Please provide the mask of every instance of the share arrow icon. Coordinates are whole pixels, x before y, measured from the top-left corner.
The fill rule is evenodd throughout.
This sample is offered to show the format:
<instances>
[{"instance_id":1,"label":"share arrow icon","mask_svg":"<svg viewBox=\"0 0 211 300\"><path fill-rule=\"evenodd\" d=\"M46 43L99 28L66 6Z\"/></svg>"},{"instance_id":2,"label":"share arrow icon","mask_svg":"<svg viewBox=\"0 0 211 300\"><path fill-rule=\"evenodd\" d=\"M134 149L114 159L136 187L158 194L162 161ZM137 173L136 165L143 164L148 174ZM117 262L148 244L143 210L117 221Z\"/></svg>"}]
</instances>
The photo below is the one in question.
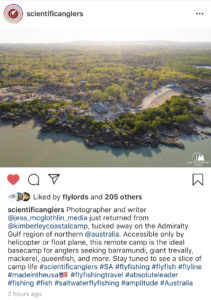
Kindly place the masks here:
<instances>
[{"instance_id":1,"label":"share arrow icon","mask_svg":"<svg viewBox=\"0 0 211 300\"><path fill-rule=\"evenodd\" d=\"M60 175L61 174L48 174L48 175L52 180L52 181L54 185L57 181Z\"/></svg>"}]
</instances>

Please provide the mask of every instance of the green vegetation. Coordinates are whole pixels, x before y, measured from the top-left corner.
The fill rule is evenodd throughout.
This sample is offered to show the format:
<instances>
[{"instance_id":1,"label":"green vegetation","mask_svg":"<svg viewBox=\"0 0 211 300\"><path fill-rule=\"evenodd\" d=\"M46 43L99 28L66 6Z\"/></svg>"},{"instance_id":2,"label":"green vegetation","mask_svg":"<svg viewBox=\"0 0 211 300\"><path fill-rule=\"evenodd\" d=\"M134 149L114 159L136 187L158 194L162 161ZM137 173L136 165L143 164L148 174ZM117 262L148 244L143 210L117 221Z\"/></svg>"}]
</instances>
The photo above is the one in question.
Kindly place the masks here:
<instances>
[{"instance_id":1,"label":"green vegetation","mask_svg":"<svg viewBox=\"0 0 211 300\"><path fill-rule=\"evenodd\" d=\"M57 119L55 117L53 118L52 118L46 121L47 124L50 125L56 122Z\"/></svg>"},{"instance_id":2,"label":"green vegetation","mask_svg":"<svg viewBox=\"0 0 211 300\"><path fill-rule=\"evenodd\" d=\"M13 112L17 109L23 112L25 112L27 111L33 115L33 113L38 114L43 111L46 114L49 109L58 109L69 105L69 103L65 101L55 102L55 100L43 101L38 100L40 99L35 99L31 101L13 102L0 102L0 110L1 112L6 111Z\"/></svg>"},{"instance_id":3,"label":"green vegetation","mask_svg":"<svg viewBox=\"0 0 211 300\"><path fill-rule=\"evenodd\" d=\"M159 107L147 109L142 112L134 114L122 114L119 118L115 120L115 126L120 129L122 129L129 133L132 132L141 133L149 129L155 131L160 128L163 127L169 128L173 127L178 123L184 125L194 119L198 115L203 114L203 110L201 107L193 105L193 101L189 98L183 95L179 96L174 96Z\"/></svg>"},{"instance_id":4,"label":"green vegetation","mask_svg":"<svg viewBox=\"0 0 211 300\"><path fill-rule=\"evenodd\" d=\"M19 85L33 85L35 86L48 83L61 83L67 86L73 85L84 89L93 91L97 90L103 92L105 97L110 95L116 97L130 89L134 86L134 83L141 83L144 88L148 86L148 82L152 82L152 87L155 88L165 81L189 79L203 79L210 80L211 76L211 70L206 69L196 68L197 65L211 65L211 52L209 47L204 46L192 48L185 46L160 47L150 49L143 46L123 47L120 52L114 49L106 48L95 50L91 47L75 48L71 47L48 47L14 46L12 47L0 46L0 87ZM81 81L86 82L81 86Z\"/></svg>"},{"instance_id":5,"label":"green vegetation","mask_svg":"<svg viewBox=\"0 0 211 300\"><path fill-rule=\"evenodd\" d=\"M211 91L211 69L196 68L199 66L211 66L211 49L210 44L205 45L171 44L161 46L155 45L104 46L88 45L84 46L62 45L31 46L13 45L0 45L0 119L5 120L12 120L14 125L20 124L25 118L35 118L42 123L44 130L54 128L68 131L73 134L94 139L106 138L114 141L123 139L126 144L145 135L159 135L166 131L179 131L198 122L203 125L203 110L194 97ZM141 111L143 98L154 90L163 86L175 89L175 94L181 91L184 95L174 96L159 107L151 108Z\"/></svg>"},{"instance_id":6,"label":"green vegetation","mask_svg":"<svg viewBox=\"0 0 211 300\"><path fill-rule=\"evenodd\" d=\"M135 114L130 113L122 114L112 122L110 121L97 121L88 116L89 115L80 117L71 113L68 114L66 118L66 123L74 125L75 128L80 128L81 131L87 130L95 134L104 131L108 128L117 136L126 136L132 134L140 134L145 132L148 130L156 132L163 128L171 128L184 126L188 123L195 120L203 114L203 109L197 105L197 100L194 98L188 97L184 95L173 96L163 104L158 107L147 109ZM43 102L37 99L32 101L24 101L20 103L15 102L7 103L0 103L0 112L10 112L22 115L28 113L31 117L36 116L46 122L47 125L52 125L61 120L65 113L65 108L68 108L68 103L64 102L55 103L55 100ZM56 110L57 108L57 112L52 115L52 110Z\"/></svg>"}]
</instances>

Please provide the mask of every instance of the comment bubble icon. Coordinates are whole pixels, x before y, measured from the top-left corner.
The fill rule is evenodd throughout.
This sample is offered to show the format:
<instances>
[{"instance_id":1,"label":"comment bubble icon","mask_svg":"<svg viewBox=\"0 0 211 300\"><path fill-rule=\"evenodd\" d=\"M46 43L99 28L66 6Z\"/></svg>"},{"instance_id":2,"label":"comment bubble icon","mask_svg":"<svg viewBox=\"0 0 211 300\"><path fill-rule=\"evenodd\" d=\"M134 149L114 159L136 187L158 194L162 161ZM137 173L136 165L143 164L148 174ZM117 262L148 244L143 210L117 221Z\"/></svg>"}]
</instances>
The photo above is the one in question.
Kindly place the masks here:
<instances>
[{"instance_id":1,"label":"comment bubble icon","mask_svg":"<svg viewBox=\"0 0 211 300\"><path fill-rule=\"evenodd\" d=\"M30 176L29 174L28 181L30 185L39 185L40 179L38 175L36 174L31 174Z\"/></svg>"}]
</instances>

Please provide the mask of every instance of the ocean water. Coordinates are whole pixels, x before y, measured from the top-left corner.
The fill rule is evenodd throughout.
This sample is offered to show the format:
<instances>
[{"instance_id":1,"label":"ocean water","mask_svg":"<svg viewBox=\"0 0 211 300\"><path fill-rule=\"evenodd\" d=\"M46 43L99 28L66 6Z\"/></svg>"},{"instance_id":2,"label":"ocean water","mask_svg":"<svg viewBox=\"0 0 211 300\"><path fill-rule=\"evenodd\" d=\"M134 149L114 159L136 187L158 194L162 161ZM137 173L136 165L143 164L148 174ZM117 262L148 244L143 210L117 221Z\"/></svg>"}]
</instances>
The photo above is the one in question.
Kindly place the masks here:
<instances>
[{"instance_id":1,"label":"ocean water","mask_svg":"<svg viewBox=\"0 0 211 300\"><path fill-rule=\"evenodd\" d=\"M40 133L40 127L35 125L33 120L15 127L8 125L0 126L0 167L189 167L194 165L191 163L193 153L198 152L204 155L206 162L206 166L211 166L211 136L193 136L189 137L185 136L180 139L185 144L185 149L181 149L174 147L169 147L161 144L158 148L144 147L134 150L119 149L105 146L98 146L94 148L88 148L80 138L73 137L65 133ZM202 97L204 101L211 101L211 94Z\"/></svg>"}]
</instances>

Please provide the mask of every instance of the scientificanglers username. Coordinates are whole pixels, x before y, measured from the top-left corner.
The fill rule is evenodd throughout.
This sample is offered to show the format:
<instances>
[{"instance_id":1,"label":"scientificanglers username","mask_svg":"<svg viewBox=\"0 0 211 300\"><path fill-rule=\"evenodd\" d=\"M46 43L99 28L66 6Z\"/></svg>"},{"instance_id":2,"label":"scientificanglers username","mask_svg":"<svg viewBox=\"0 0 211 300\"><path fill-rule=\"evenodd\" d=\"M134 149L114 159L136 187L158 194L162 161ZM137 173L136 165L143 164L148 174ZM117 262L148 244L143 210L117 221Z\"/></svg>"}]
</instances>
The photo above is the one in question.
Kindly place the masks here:
<instances>
[{"instance_id":1,"label":"scientificanglers username","mask_svg":"<svg viewBox=\"0 0 211 300\"><path fill-rule=\"evenodd\" d=\"M64 17L68 18L75 17L83 17L84 15L84 13L80 11L56 11L52 10L42 11L38 11L34 10L36 11L29 11L26 13L27 17Z\"/></svg>"}]
</instances>

